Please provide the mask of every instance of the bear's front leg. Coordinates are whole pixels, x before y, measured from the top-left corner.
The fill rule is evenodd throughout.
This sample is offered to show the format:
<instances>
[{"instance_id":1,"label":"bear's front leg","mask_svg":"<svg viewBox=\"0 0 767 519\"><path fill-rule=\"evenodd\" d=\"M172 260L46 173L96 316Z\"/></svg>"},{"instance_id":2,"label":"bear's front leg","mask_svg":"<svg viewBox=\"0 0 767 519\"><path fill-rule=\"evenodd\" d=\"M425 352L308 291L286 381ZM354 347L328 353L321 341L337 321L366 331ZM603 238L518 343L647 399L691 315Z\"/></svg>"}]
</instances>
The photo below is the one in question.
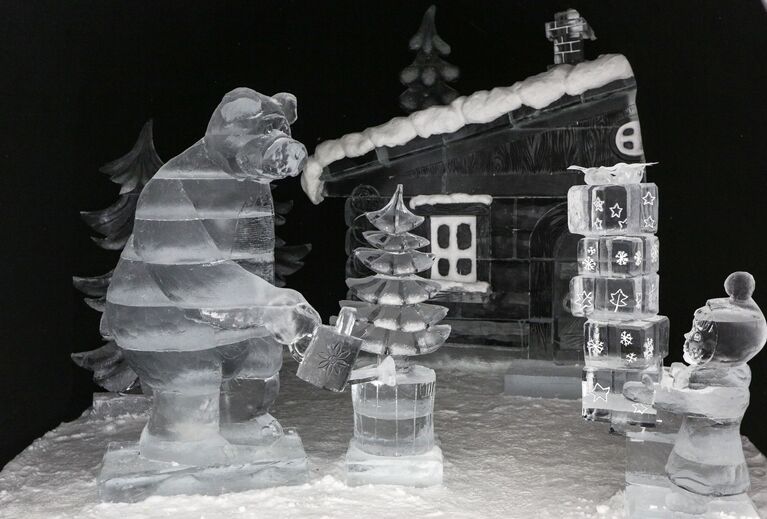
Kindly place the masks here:
<instances>
[{"instance_id":1,"label":"bear's front leg","mask_svg":"<svg viewBox=\"0 0 767 519\"><path fill-rule=\"evenodd\" d=\"M269 445L282 436L282 428L277 420L269 413L278 395L280 386L279 373L282 363L282 345L270 336L248 340L248 354L241 366L228 369L225 362L224 377L221 387L220 406L220 426L222 435L229 441L235 444L250 445Z\"/></svg>"}]
</instances>

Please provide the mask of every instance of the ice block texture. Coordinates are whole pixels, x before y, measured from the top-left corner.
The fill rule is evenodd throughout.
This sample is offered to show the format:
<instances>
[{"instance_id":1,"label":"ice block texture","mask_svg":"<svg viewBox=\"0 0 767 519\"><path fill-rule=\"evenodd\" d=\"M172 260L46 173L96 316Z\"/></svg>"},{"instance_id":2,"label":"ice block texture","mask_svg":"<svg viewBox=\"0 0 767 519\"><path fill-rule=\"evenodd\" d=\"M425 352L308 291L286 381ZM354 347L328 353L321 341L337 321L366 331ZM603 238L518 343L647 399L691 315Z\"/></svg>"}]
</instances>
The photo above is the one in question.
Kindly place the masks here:
<instances>
[{"instance_id":1,"label":"ice block texture","mask_svg":"<svg viewBox=\"0 0 767 519\"><path fill-rule=\"evenodd\" d=\"M634 402L626 398L621 392L626 383L641 381L645 376L657 383L661 373L662 359L658 359L653 366L642 369L626 369L596 368L586 367L583 372L582 389L582 415L585 420L610 423L613 429L623 431L629 426L650 427L655 426L657 412L649 402L643 403Z\"/></svg>"},{"instance_id":2,"label":"ice block texture","mask_svg":"<svg viewBox=\"0 0 767 519\"><path fill-rule=\"evenodd\" d=\"M668 351L669 319L664 316L656 316L644 320L622 321L604 321L588 320L584 326L584 359L587 367L614 369L644 369L654 366L666 356Z\"/></svg>"},{"instance_id":3,"label":"ice block texture","mask_svg":"<svg viewBox=\"0 0 767 519\"><path fill-rule=\"evenodd\" d=\"M652 183L638 183L635 184L573 186L568 192L568 225L571 233L586 235L629 235L656 232L658 227L658 187Z\"/></svg>"},{"instance_id":4,"label":"ice block texture","mask_svg":"<svg viewBox=\"0 0 767 519\"><path fill-rule=\"evenodd\" d=\"M269 181L299 174L307 156L303 145L290 137L290 124L296 120L296 98L290 94L264 95L243 87L229 92L214 111L203 138L163 166L147 184L138 200L134 230L123 252L107 294L103 328L128 354L129 362L155 395L151 416L139 445L141 457L193 466L222 465L235 462L228 439L250 443L272 443L281 437L281 427L267 412L278 390L282 345L292 343L311 333L320 317L297 291L273 287L274 214ZM240 374L254 383L232 383Z\"/></svg>"},{"instance_id":5,"label":"ice block texture","mask_svg":"<svg viewBox=\"0 0 767 519\"><path fill-rule=\"evenodd\" d=\"M627 277L577 276L571 279L570 286L571 311L574 316L605 320L632 320L650 317L658 313L659 283L659 276L651 274L641 276Z\"/></svg>"},{"instance_id":6,"label":"ice block texture","mask_svg":"<svg viewBox=\"0 0 767 519\"><path fill-rule=\"evenodd\" d=\"M357 447L365 452L378 456L409 456L423 454L434 448L433 417L434 395L436 377L434 371L423 366L415 365L405 372L398 371L395 385L387 385L375 382L357 384L352 386L352 397L354 405L354 436Z\"/></svg>"},{"instance_id":7,"label":"ice block texture","mask_svg":"<svg viewBox=\"0 0 767 519\"><path fill-rule=\"evenodd\" d=\"M578 270L579 274L617 277L622 276L626 277L657 273L659 269L660 250L658 238L653 235L627 236L587 237L580 240L577 248Z\"/></svg>"}]
</instances>

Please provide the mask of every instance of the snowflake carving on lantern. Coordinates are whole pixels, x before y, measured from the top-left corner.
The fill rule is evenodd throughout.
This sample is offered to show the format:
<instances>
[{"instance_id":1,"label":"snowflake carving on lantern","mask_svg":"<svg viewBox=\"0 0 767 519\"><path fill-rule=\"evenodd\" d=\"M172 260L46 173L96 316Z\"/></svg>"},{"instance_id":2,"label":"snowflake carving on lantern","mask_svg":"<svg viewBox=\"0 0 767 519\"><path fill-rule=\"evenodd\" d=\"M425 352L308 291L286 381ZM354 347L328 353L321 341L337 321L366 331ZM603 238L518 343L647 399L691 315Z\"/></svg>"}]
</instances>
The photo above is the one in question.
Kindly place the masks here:
<instances>
[{"instance_id":1,"label":"snowflake carving on lantern","mask_svg":"<svg viewBox=\"0 0 767 519\"><path fill-rule=\"evenodd\" d=\"M340 374L343 370L347 369L350 365L347 359L351 356L351 351L344 349L342 344L337 343L330 346L327 352L320 353L319 356L321 360L318 364L319 368L324 369L335 374Z\"/></svg>"}]
</instances>

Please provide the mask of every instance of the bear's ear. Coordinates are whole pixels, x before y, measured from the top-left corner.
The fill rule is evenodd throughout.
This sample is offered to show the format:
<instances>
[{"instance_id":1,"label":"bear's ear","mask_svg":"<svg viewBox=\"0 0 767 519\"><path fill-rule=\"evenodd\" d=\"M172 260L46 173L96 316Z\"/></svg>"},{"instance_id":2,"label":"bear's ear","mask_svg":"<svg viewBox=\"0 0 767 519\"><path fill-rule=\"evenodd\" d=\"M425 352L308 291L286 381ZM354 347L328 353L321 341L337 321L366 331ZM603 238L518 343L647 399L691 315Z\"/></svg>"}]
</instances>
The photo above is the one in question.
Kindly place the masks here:
<instances>
[{"instance_id":1,"label":"bear's ear","mask_svg":"<svg viewBox=\"0 0 767 519\"><path fill-rule=\"evenodd\" d=\"M288 123L292 125L297 119L297 99L293 94L287 93L278 93L272 96L272 99L280 105L285 116L288 121Z\"/></svg>"}]
</instances>

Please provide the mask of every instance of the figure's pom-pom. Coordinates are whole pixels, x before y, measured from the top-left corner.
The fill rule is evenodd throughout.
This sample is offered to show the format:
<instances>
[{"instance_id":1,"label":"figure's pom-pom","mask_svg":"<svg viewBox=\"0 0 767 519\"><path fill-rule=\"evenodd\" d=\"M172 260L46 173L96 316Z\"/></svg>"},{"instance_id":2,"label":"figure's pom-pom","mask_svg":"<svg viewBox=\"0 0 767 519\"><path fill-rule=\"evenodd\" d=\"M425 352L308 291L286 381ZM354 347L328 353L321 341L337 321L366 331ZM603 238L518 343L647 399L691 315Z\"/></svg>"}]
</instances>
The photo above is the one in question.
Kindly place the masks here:
<instances>
[{"instance_id":1,"label":"figure's pom-pom","mask_svg":"<svg viewBox=\"0 0 767 519\"><path fill-rule=\"evenodd\" d=\"M749 272L734 272L729 275L725 281L724 285L726 293L729 295L732 301L749 301L755 289L755 279Z\"/></svg>"}]
</instances>

